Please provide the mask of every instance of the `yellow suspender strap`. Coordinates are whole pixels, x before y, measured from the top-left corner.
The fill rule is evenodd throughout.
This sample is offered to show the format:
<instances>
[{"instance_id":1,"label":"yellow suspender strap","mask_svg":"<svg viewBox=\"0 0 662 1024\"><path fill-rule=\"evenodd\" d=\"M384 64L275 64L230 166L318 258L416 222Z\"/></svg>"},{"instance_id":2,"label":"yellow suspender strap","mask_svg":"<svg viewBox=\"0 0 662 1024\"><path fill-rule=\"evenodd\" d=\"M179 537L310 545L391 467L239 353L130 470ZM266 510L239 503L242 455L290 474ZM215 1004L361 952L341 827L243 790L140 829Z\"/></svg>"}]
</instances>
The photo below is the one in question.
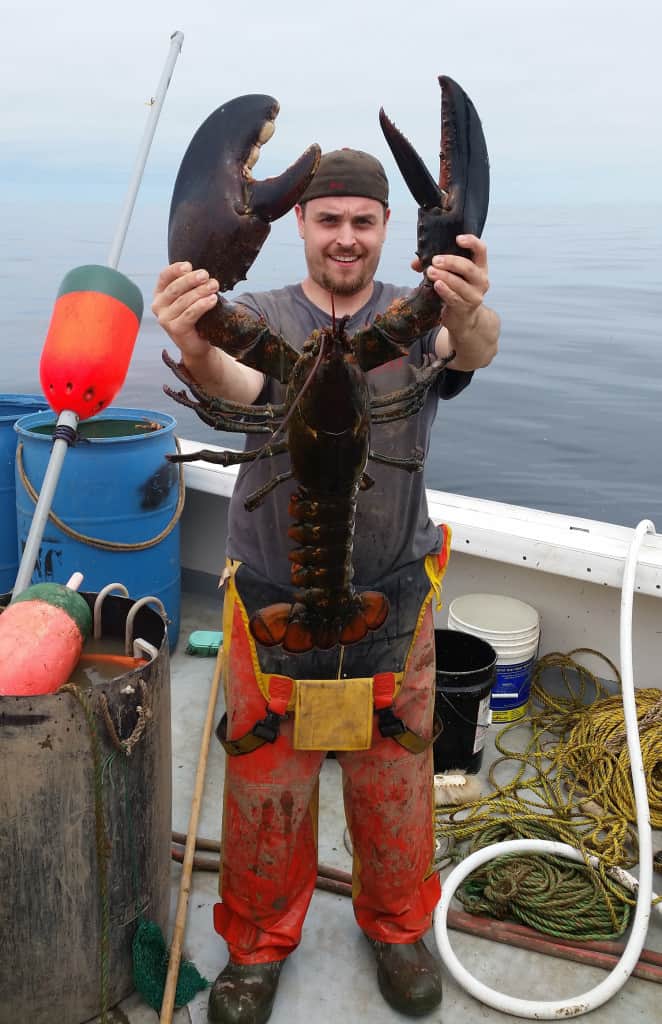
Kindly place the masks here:
<instances>
[{"instance_id":1,"label":"yellow suspender strap","mask_svg":"<svg viewBox=\"0 0 662 1024\"><path fill-rule=\"evenodd\" d=\"M266 707L267 713L265 718L256 722L249 732L234 740L227 740L227 714L223 715L216 732L217 737L228 755L233 756L249 753L269 742L275 742L279 734L281 721L286 712L294 686L294 680L289 677L274 675L269 677L269 700Z\"/></svg>"},{"instance_id":2,"label":"yellow suspender strap","mask_svg":"<svg viewBox=\"0 0 662 1024\"><path fill-rule=\"evenodd\" d=\"M416 754L423 752L434 742L441 731L442 724L435 714L433 736L429 739L420 736L407 727L403 720L396 716L393 707L395 692L395 679L393 673L378 673L373 680L373 688L374 704L378 719L378 727L382 736L393 739L410 752Z\"/></svg>"}]
</instances>

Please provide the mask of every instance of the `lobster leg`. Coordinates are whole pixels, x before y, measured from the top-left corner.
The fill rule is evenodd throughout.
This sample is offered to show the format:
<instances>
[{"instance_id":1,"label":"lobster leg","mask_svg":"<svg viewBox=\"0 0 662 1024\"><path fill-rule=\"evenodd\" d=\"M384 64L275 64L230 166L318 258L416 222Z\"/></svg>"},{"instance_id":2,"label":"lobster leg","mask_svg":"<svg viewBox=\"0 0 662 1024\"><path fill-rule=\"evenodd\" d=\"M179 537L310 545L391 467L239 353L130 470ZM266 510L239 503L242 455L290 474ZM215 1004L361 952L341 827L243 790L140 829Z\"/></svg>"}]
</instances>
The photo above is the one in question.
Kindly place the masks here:
<instances>
[{"instance_id":1,"label":"lobster leg","mask_svg":"<svg viewBox=\"0 0 662 1024\"><path fill-rule=\"evenodd\" d=\"M220 412L210 412L202 405L191 400L184 391L175 391L164 385L164 392L180 404L193 410L203 422L215 429L248 434L253 433L273 433L274 424L262 423L256 420L249 420L242 418L246 415L242 413L240 419L231 411L227 416ZM253 415L257 415L254 408Z\"/></svg>"},{"instance_id":2,"label":"lobster leg","mask_svg":"<svg viewBox=\"0 0 662 1024\"><path fill-rule=\"evenodd\" d=\"M248 496L244 503L244 508L248 511L252 511L260 505L265 496L275 489L278 485L291 479L293 475L291 470L273 477L260 488ZM282 442L282 448L280 444L272 446L271 450L265 447L259 451L267 455L274 455L287 450L286 442Z\"/></svg>"},{"instance_id":3,"label":"lobster leg","mask_svg":"<svg viewBox=\"0 0 662 1024\"><path fill-rule=\"evenodd\" d=\"M419 206L417 252L425 271L436 254L472 255L456 245L458 234L481 234L487 214L489 195L489 167L487 150L480 120L472 102L462 88L450 78L442 76L439 80L442 93L442 123L439 185L435 182L413 147L381 109L380 114L381 127L406 182ZM367 371L406 353L414 338L439 325L443 303L426 277L410 297L398 299L371 325L354 335L352 342L360 368Z\"/></svg>"},{"instance_id":4,"label":"lobster leg","mask_svg":"<svg viewBox=\"0 0 662 1024\"><path fill-rule=\"evenodd\" d=\"M272 446L267 446L250 452L236 452L227 450L219 452L207 449L203 449L196 452L185 454L166 454L167 461L179 463L192 462L200 460L225 467L247 463L254 461L260 456L270 457L284 453L288 449L284 441Z\"/></svg>"},{"instance_id":5,"label":"lobster leg","mask_svg":"<svg viewBox=\"0 0 662 1024\"><path fill-rule=\"evenodd\" d=\"M237 361L257 369L285 384L300 355L281 334L274 334L263 319L256 317L236 304L226 301L219 292L217 305L197 321L196 328L200 335L212 345L235 357Z\"/></svg>"},{"instance_id":6,"label":"lobster leg","mask_svg":"<svg viewBox=\"0 0 662 1024\"><path fill-rule=\"evenodd\" d=\"M282 405L267 405L256 406L239 403L211 395L191 377L183 364L174 362L165 350L162 354L163 360L172 371L189 389L197 401L192 400L185 391L176 391L167 386L163 388L164 392L180 404L191 409L208 425L215 429L245 433L272 433L287 409Z\"/></svg>"},{"instance_id":7,"label":"lobster leg","mask_svg":"<svg viewBox=\"0 0 662 1024\"><path fill-rule=\"evenodd\" d=\"M419 411L424 404L427 392L434 383L439 373L437 372L425 381L421 381L408 397L406 401L401 398L396 398L392 404L371 416L372 424L378 424L392 422L410 417Z\"/></svg>"},{"instance_id":8,"label":"lobster leg","mask_svg":"<svg viewBox=\"0 0 662 1024\"><path fill-rule=\"evenodd\" d=\"M455 356L455 351L440 360L435 360L423 368L411 367L415 379L410 385L392 392L372 397L370 402L371 422L380 422L379 413L376 417L372 414L375 410L409 401L425 395L429 389L435 382L440 374Z\"/></svg>"},{"instance_id":9,"label":"lobster leg","mask_svg":"<svg viewBox=\"0 0 662 1024\"><path fill-rule=\"evenodd\" d=\"M284 415L286 408L284 404L275 405L267 404L258 406L239 403L217 396L213 396L194 380L183 363L176 363L165 350L161 353L163 361L179 380L186 385L208 415L213 416L217 411L223 414L243 414L266 421L277 419ZM192 409L196 410L196 405L189 400L187 401L181 399L183 392L173 392L166 387L164 391L176 400Z\"/></svg>"},{"instance_id":10,"label":"lobster leg","mask_svg":"<svg viewBox=\"0 0 662 1024\"><path fill-rule=\"evenodd\" d=\"M403 469L412 472L419 472L423 470L424 466L424 457L415 455L410 459L402 459L388 456L375 452L372 449L369 454L369 459L375 462L397 468Z\"/></svg>"}]
</instances>

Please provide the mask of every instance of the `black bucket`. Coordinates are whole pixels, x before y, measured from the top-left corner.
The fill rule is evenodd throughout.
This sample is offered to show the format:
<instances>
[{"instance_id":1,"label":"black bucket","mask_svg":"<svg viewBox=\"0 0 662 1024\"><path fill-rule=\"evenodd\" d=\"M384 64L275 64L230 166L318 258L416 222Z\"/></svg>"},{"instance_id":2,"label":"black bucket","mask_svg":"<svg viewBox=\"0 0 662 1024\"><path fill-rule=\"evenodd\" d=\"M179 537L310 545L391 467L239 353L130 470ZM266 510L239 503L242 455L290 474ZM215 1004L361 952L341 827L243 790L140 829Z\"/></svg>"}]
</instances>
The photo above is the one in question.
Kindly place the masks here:
<instances>
[{"instance_id":1,"label":"black bucket","mask_svg":"<svg viewBox=\"0 0 662 1024\"><path fill-rule=\"evenodd\" d=\"M441 773L454 768L473 774L480 770L487 727L490 723L490 695L496 676L497 653L489 643L473 635L456 630L440 629L435 631L436 676L435 709L443 724L443 730L434 744L434 772Z\"/></svg>"}]
</instances>

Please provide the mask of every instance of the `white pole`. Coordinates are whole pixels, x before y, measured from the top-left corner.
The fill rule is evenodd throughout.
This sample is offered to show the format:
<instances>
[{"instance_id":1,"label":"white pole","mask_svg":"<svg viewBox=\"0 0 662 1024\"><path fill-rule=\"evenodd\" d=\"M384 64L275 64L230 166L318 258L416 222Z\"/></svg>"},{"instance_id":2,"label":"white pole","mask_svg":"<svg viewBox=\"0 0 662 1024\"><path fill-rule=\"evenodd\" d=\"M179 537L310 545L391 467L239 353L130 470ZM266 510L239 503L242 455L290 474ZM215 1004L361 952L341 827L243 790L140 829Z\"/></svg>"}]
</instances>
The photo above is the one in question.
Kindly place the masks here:
<instances>
[{"instance_id":1,"label":"white pole","mask_svg":"<svg viewBox=\"0 0 662 1024\"><path fill-rule=\"evenodd\" d=\"M68 441L59 438L54 441L52 452L48 462L33 516L13 591L13 599L24 591L30 584L50 510L58 483L64 459L68 449ZM74 411L63 410L58 417L57 428L64 426L75 432L79 419Z\"/></svg>"},{"instance_id":2,"label":"white pole","mask_svg":"<svg viewBox=\"0 0 662 1024\"><path fill-rule=\"evenodd\" d=\"M111 268L117 268L149 152L157 124L168 88L174 67L182 47L184 37L182 31L175 31L171 37L171 45L155 95L152 100L148 120L136 161L132 177L130 181L118 225L111 246L107 262Z\"/></svg>"},{"instance_id":3,"label":"white pole","mask_svg":"<svg viewBox=\"0 0 662 1024\"><path fill-rule=\"evenodd\" d=\"M116 269L124 242L156 126L169 84L173 69L183 42L183 33L176 31L171 37L171 43L168 55L151 108L149 117L118 225L108 258L108 264L111 268ZM54 442L52 451L42 484L13 591L14 598L28 587L34 570L45 528L61 472L62 466L69 444L67 440L57 438ZM63 410L58 417L57 427L65 426L74 432L78 424L78 415L70 410Z\"/></svg>"}]
</instances>

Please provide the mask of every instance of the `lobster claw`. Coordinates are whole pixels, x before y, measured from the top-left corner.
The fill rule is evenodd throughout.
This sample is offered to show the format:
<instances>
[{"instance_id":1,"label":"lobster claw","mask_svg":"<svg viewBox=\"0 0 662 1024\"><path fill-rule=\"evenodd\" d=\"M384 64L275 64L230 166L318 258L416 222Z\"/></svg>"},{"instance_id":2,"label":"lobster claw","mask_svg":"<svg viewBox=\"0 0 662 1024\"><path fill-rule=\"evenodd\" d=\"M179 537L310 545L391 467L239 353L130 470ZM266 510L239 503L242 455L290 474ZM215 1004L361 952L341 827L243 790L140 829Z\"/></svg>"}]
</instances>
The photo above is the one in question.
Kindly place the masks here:
<instances>
[{"instance_id":1,"label":"lobster claw","mask_svg":"<svg viewBox=\"0 0 662 1024\"><path fill-rule=\"evenodd\" d=\"M435 254L451 254L471 256L470 252L457 246L455 239L458 234L473 234L480 237L487 215L489 200L489 162L486 144L480 120L472 101L460 86L448 76L439 76L442 95L440 174L438 185L412 145L381 109L379 115L381 127L398 166L419 208L417 253L425 271Z\"/></svg>"},{"instance_id":2,"label":"lobster claw","mask_svg":"<svg viewBox=\"0 0 662 1024\"><path fill-rule=\"evenodd\" d=\"M168 238L169 262L190 261L194 268L204 268L219 281L219 291L228 291L245 278L270 231L270 222L282 216L292 208L306 189L318 166L321 151L317 145L310 146L300 158L279 176L259 181L253 179L251 171L259 156L260 147L273 135L279 104L273 97L262 95L246 95L231 100L214 111L202 124L193 137L182 160L175 183L170 210Z\"/></svg>"}]
</instances>

